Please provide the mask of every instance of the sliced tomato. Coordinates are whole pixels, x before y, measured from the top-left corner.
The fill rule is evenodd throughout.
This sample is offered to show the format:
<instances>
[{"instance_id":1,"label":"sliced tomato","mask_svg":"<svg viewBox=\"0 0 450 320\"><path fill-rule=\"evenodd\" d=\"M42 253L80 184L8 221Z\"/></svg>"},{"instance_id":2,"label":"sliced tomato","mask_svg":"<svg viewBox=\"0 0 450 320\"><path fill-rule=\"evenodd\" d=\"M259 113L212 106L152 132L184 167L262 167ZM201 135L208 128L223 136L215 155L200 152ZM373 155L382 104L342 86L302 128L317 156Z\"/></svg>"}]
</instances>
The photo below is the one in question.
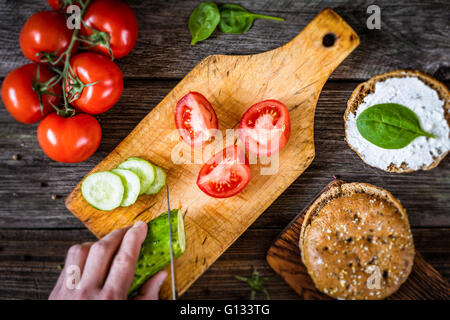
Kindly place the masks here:
<instances>
[{"instance_id":1,"label":"sliced tomato","mask_svg":"<svg viewBox=\"0 0 450 320\"><path fill-rule=\"evenodd\" d=\"M289 139L290 135L290 121L289 112L286 106L282 103L276 100L267 100L258 103L250 107L244 114L241 119L239 127L239 136L247 150L253 154L260 156L268 156L279 151L285 146Z\"/></svg>"},{"instance_id":2,"label":"sliced tomato","mask_svg":"<svg viewBox=\"0 0 450 320\"><path fill-rule=\"evenodd\" d=\"M250 180L251 174L248 160L243 150L242 150L235 145L226 148L216 154L201 167L197 181L197 185L203 192L212 197L217 198L227 198L235 195L242 191L246 187Z\"/></svg>"},{"instance_id":3,"label":"sliced tomato","mask_svg":"<svg viewBox=\"0 0 450 320\"><path fill-rule=\"evenodd\" d=\"M205 142L209 141L216 132L218 128L218 122L216 114L213 108L207 99L201 94L197 92L190 92L178 101L175 112L175 123L180 135L186 143L191 145L193 147L202 146Z\"/></svg>"}]
</instances>

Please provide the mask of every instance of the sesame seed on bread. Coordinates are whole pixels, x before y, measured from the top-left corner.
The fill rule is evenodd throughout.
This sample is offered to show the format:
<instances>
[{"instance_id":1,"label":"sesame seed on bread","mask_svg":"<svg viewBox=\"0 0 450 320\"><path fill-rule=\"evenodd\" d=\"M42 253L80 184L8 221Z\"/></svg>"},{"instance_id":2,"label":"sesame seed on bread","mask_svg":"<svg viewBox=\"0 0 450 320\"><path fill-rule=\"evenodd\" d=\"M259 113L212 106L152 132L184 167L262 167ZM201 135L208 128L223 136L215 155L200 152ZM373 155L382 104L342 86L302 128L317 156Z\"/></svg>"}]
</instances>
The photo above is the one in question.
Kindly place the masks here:
<instances>
[{"instance_id":1,"label":"sesame seed on bread","mask_svg":"<svg viewBox=\"0 0 450 320\"><path fill-rule=\"evenodd\" d=\"M444 84L433 78L419 71L413 70L397 70L378 75L358 85L353 92L347 103L347 107L344 116L346 136L347 142L352 150L364 161L364 159L360 153L348 142L347 135L347 126L348 116L352 113L356 115L356 111L366 96L375 92L375 87L377 82L382 82L390 78L416 77L428 86L436 91L440 99L444 101L444 116L449 126L450 126L450 93L448 89ZM407 163L404 162L400 165L396 165L392 163L384 170L388 172L406 173L416 171L413 169L409 168ZM435 168L443 158L444 159L448 152L445 152L440 155L435 157L433 162L427 166L422 167L421 170L429 170Z\"/></svg>"},{"instance_id":2,"label":"sesame seed on bread","mask_svg":"<svg viewBox=\"0 0 450 320\"><path fill-rule=\"evenodd\" d=\"M317 288L322 292L332 297L342 299L383 299L396 291L407 278L411 271L414 258L414 245L406 212L399 202L387 190L365 183L348 183L340 182L329 188L311 205L306 213L301 230L299 245L302 253L302 259L308 271ZM368 285L368 281L373 281L373 276L378 276L379 282L375 282L375 287Z\"/></svg>"}]
</instances>

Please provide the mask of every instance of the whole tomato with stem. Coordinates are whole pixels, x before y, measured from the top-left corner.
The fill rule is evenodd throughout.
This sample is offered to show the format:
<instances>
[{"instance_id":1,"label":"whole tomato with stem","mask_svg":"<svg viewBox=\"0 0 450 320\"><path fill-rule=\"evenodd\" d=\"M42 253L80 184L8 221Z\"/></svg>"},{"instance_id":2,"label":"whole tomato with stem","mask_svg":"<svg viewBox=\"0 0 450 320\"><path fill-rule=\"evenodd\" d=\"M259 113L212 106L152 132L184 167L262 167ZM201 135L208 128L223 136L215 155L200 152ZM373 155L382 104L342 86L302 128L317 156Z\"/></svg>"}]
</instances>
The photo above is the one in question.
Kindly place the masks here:
<instances>
[{"instance_id":1,"label":"whole tomato with stem","mask_svg":"<svg viewBox=\"0 0 450 320\"><path fill-rule=\"evenodd\" d=\"M52 113L42 120L39 125L37 131L37 135L39 143L43 151L52 159L59 162L72 163L82 162L90 157L99 147L101 139L101 128L99 123L93 116L86 114L79 114L69 117L64 117L60 116L56 113Z\"/></svg>"},{"instance_id":2,"label":"whole tomato with stem","mask_svg":"<svg viewBox=\"0 0 450 320\"><path fill-rule=\"evenodd\" d=\"M86 52L75 55L70 61L71 69L69 83L64 87L69 97L69 101L73 106L82 111L91 114L99 114L104 112L111 108L119 99L123 90L123 76L119 67L107 57L97 53L89 52Z\"/></svg>"},{"instance_id":3,"label":"whole tomato with stem","mask_svg":"<svg viewBox=\"0 0 450 320\"><path fill-rule=\"evenodd\" d=\"M138 26L137 19L131 7L123 1L117 0L94 0L88 7L83 17L84 23L81 29L81 34L87 36L87 45L84 46L90 50L98 52L111 57L112 52L112 58L120 58L126 56L134 47L136 43L138 32ZM90 47L93 43L98 44Z\"/></svg>"},{"instance_id":4,"label":"whole tomato with stem","mask_svg":"<svg viewBox=\"0 0 450 320\"><path fill-rule=\"evenodd\" d=\"M70 46L72 46L71 53L74 53L77 49L77 41L72 42L73 30L68 29L66 25L66 17L60 12L51 10L49 11L43 11L33 14L25 23L21 30L19 40L21 49L26 58L35 62L45 62L50 59L54 61L58 59ZM62 64L62 61L58 61L58 65ZM42 55L44 59L41 61Z\"/></svg>"},{"instance_id":5,"label":"whole tomato with stem","mask_svg":"<svg viewBox=\"0 0 450 320\"><path fill-rule=\"evenodd\" d=\"M4 105L11 115L18 121L27 124L35 123L41 120L44 116L53 111L52 105L58 105L61 98L61 88L59 83L54 83L56 75L45 66L32 63L21 66L8 74L3 82L1 90L1 94Z\"/></svg>"}]
</instances>

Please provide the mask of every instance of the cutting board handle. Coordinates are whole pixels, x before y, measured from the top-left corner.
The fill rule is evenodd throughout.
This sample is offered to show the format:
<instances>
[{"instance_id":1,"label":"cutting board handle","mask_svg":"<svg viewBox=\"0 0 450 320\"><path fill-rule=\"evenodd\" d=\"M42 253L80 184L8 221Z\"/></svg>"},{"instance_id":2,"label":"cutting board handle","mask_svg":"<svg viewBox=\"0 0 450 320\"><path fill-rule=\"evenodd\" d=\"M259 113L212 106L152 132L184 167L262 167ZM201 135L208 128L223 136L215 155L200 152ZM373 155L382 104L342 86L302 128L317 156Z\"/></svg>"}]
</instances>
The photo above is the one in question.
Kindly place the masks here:
<instances>
[{"instance_id":1,"label":"cutting board handle","mask_svg":"<svg viewBox=\"0 0 450 320\"><path fill-rule=\"evenodd\" d=\"M334 70L359 44L359 37L355 31L332 9L327 8L322 11L292 40L284 46L275 50L282 50L290 56L296 57L296 59L290 59L291 63L297 63L295 70L299 72L306 72L311 71L316 74L301 75L303 79L309 79L313 82L321 79L324 83Z\"/></svg>"}]
</instances>

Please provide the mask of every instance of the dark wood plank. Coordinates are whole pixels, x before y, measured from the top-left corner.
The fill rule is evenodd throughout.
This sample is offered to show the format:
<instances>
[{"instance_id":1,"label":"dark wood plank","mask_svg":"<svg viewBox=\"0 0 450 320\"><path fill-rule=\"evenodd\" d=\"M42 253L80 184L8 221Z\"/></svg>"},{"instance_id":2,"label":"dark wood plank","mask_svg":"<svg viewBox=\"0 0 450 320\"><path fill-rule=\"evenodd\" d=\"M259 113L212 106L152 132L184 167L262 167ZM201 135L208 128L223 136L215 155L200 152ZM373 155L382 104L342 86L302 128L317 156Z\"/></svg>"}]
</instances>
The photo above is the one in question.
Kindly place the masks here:
<instances>
[{"instance_id":1,"label":"dark wood plank","mask_svg":"<svg viewBox=\"0 0 450 320\"><path fill-rule=\"evenodd\" d=\"M308 270L301 260L301 253L298 244L305 213L307 212L311 205L309 205L301 211L283 231L270 247L267 254L267 261L274 271L282 277L297 293L302 299L313 300L327 300L331 298L317 290L312 280L308 274ZM450 296L450 287L448 283L423 257L421 253L416 249L413 268L406 282L391 296L387 299L402 300L447 300ZM340 180L334 180L325 187L314 199L311 204L323 193L333 187L345 183Z\"/></svg>"},{"instance_id":2,"label":"dark wood plank","mask_svg":"<svg viewBox=\"0 0 450 320\"><path fill-rule=\"evenodd\" d=\"M190 45L190 36L187 26L188 17L199 1L177 1L155 0L149 1L129 0L136 13L139 23L139 37L137 45L133 53L118 62L127 77L140 78L181 78L204 57L211 54L252 54L266 51L281 46L293 38L320 11L327 6L333 8L350 24L361 37L361 46L332 74L332 79L366 79L380 73L399 68L409 68L418 69L436 76L441 79L450 79L450 64L448 34L448 22L450 18L450 2L437 0L398 2L386 0L375 2L380 6L382 19L381 30L370 30L366 27L367 7L374 2L370 0L359 1L349 0L341 1L243 0L237 1L248 9L253 11L287 18L284 23L261 20L256 22L254 28L244 35L232 35L215 32L211 39L192 47ZM45 1L37 0L22 1L6 0L2 2L0 25L0 38L2 42L0 49L0 77L4 77L9 71L27 62L20 52L18 40L20 29L28 17L35 12L48 9Z\"/></svg>"},{"instance_id":3,"label":"dark wood plank","mask_svg":"<svg viewBox=\"0 0 450 320\"><path fill-rule=\"evenodd\" d=\"M99 151L87 161L79 164L62 164L51 161L41 151L35 135L36 125L23 125L14 121L3 107L0 107L0 149L5 151L0 153L0 213L2 217L0 221L0 228L79 228L83 226L64 208L64 198L87 172L113 149L133 128L165 95L177 83L173 81L127 80L122 98L118 105L99 117L103 130L103 138ZM355 153L349 148L344 140L344 125L342 117L346 107L346 101L357 84L353 82L343 83L330 81L326 84L318 102L315 121L315 135L316 157L305 173L290 186L255 223L256 228L283 228L335 174L346 181L364 181L386 188L402 201L408 212L412 226L450 226L448 214L450 210L450 164L448 159L443 160L438 167L428 172L418 172L410 174L389 174L365 165ZM18 161L12 159L14 154L20 154L23 158ZM60 195L56 200L51 200L51 194Z\"/></svg>"},{"instance_id":4,"label":"dark wood plank","mask_svg":"<svg viewBox=\"0 0 450 320\"><path fill-rule=\"evenodd\" d=\"M0 234L0 299L46 299L52 289L59 274L58 265L63 263L66 252L72 244L96 240L88 230L10 230L1 229ZM265 255L268 249L281 230L277 229L250 229L242 235L182 297L184 299L249 299L250 291L246 285L235 279L234 275L249 276L255 267L262 275L270 277L266 286L273 299L298 299L297 294L278 276L270 269L265 260ZM413 230L416 247L431 264L448 280L450 279L450 229L436 228L421 228Z\"/></svg>"}]
</instances>

